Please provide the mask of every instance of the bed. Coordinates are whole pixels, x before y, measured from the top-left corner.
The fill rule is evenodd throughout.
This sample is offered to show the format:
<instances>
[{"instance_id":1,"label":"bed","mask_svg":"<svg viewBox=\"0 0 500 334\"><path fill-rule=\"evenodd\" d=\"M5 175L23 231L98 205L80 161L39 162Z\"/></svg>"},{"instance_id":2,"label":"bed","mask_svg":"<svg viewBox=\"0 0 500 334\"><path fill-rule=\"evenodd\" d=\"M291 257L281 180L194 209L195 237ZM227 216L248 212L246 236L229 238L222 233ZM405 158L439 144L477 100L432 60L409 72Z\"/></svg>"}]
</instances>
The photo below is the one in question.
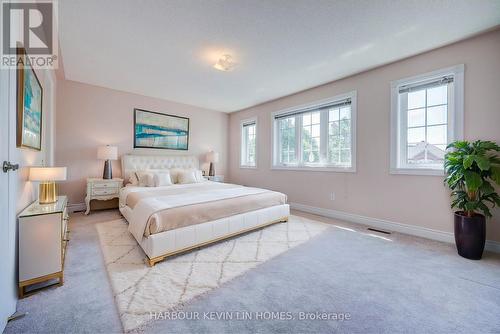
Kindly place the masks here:
<instances>
[{"instance_id":1,"label":"bed","mask_svg":"<svg viewBox=\"0 0 500 334\"><path fill-rule=\"evenodd\" d=\"M146 187L128 184L120 190L120 211L129 224L128 229L145 252L147 262L151 267L167 257L273 224L288 221L290 210L284 194L264 189L207 181L202 182L154 187ZM128 180L136 171L149 170L199 170L199 160L194 156L157 156L123 155L122 160L123 179Z\"/></svg>"}]
</instances>

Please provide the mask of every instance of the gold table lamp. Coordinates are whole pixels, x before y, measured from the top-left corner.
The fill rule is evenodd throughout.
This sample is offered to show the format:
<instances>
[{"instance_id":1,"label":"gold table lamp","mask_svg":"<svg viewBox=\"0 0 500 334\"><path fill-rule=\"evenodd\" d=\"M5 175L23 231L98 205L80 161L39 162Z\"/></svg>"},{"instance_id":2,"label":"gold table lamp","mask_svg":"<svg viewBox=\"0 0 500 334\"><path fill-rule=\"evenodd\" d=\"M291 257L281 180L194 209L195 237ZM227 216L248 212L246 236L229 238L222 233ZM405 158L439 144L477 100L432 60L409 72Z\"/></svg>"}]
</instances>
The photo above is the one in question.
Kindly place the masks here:
<instances>
[{"instance_id":1,"label":"gold table lamp","mask_svg":"<svg viewBox=\"0 0 500 334\"><path fill-rule=\"evenodd\" d=\"M62 181L66 180L67 172L67 167L31 167L29 177L30 181L39 181L39 204L48 204L53 203L57 201L57 192L56 185L55 181Z\"/></svg>"}]
</instances>

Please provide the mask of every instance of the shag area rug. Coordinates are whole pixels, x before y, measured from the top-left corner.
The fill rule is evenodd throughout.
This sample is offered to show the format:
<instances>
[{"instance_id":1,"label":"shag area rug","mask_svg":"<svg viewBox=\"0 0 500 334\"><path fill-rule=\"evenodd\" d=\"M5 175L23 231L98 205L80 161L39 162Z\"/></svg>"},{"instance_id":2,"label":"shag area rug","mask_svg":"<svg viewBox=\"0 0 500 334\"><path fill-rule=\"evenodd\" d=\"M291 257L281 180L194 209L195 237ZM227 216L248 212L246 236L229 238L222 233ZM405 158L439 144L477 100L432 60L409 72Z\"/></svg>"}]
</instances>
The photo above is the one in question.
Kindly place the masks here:
<instances>
[{"instance_id":1,"label":"shag area rug","mask_svg":"<svg viewBox=\"0 0 500 334\"><path fill-rule=\"evenodd\" d=\"M145 254L127 229L128 225L124 219L114 220L96 225L105 262L122 323L125 331L137 329L152 320L151 314L168 311L181 308L185 303L202 294L214 289L270 259L320 234L328 228L327 224L296 216L290 216L289 222L275 224L253 232L192 251L163 261L150 268L144 261Z\"/></svg>"}]
</instances>

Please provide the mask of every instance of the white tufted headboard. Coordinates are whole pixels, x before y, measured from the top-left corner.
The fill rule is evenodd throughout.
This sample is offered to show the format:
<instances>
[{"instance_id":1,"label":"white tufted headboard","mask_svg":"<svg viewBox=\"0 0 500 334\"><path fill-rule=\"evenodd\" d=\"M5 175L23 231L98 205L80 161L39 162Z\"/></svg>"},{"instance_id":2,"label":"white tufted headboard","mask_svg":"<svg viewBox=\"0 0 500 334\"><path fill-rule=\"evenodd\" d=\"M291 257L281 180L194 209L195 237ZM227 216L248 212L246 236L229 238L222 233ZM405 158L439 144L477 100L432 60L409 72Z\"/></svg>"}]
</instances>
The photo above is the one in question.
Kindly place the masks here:
<instances>
[{"instance_id":1,"label":"white tufted headboard","mask_svg":"<svg viewBox=\"0 0 500 334\"><path fill-rule=\"evenodd\" d=\"M131 173L138 170L155 169L183 168L185 169L190 168L199 169L199 159L194 156L184 155L172 155L168 156L164 155L160 156L148 155L122 155L122 177L127 183Z\"/></svg>"}]
</instances>

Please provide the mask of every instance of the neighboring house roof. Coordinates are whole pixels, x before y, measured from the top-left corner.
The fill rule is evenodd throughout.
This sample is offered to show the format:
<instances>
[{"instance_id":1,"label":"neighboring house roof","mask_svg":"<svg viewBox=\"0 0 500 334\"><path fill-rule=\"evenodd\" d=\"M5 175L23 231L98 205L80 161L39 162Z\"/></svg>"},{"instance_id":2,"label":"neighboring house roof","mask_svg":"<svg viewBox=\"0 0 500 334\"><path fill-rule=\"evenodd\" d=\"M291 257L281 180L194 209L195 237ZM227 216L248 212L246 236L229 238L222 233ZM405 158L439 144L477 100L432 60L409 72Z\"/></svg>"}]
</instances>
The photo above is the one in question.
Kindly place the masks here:
<instances>
[{"instance_id":1,"label":"neighboring house roof","mask_svg":"<svg viewBox=\"0 0 500 334\"><path fill-rule=\"evenodd\" d=\"M410 160L424 160L426 157L425 151L427 150L427 160L429 161L444 160L445 151L434 145L426 143L424 141L417 144L416 146L408 148L408 155Z\"/></svg>"}]
</instances>

